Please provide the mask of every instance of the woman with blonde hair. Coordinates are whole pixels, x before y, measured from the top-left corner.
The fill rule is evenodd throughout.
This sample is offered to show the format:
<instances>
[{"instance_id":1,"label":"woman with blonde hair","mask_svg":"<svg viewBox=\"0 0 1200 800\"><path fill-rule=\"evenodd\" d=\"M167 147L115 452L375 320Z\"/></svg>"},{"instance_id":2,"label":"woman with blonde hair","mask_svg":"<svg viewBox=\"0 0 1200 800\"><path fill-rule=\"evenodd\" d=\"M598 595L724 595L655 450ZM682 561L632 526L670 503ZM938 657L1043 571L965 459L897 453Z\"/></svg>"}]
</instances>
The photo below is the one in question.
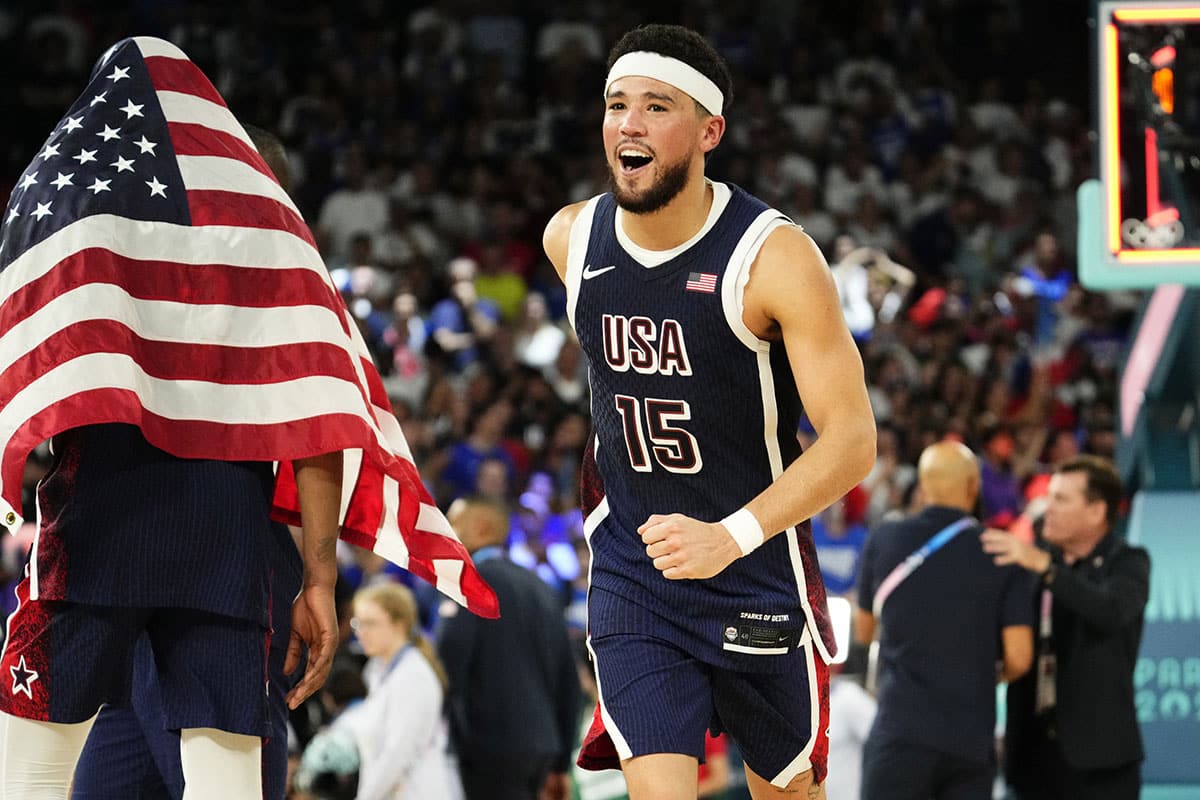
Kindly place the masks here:
<instances>
[{"instance_id":1,"label":"woman with blonde hair","mask_svg":"<svg viewBox=\"0 0 1200 800\"><path fill-rule=\"evenodd\" d=\"M369 661L362 672L369 692L353 724L361 761L358 800L454 800L462 793L455 790L455 779L447 758L447 731L442 712L446 681L445 671L419 625L416 602L410 589L396 583L377 583L360 590L354 595L352 627Z\"/></svg>"}]
</instances>

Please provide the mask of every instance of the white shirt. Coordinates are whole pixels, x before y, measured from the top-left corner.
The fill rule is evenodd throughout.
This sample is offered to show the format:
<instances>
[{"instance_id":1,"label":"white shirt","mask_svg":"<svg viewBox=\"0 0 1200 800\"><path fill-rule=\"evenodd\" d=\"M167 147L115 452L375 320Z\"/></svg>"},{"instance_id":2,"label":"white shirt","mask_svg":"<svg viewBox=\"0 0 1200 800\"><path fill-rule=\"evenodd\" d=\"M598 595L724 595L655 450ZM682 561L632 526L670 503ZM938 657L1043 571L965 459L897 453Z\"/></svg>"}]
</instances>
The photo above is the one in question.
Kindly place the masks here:
<instances>
[{"instance_id":1,"label":"white shirt","mask_svg":"<svg viewBox=\"0 0 1200 800\"><path fill-rule=\"evenodd\" d=\"M368 696L357 710L351 725L359 750L361 764L357 799L362 800L454 800L452 777L447 756L447 728L442 716L443 689L431 666L416 648L408 647L400 654L394 668L380 658L370 659L362 674L368 687Z\"/></svg>"},{"instance_id":2,"label":"white shirt","mask_svg":"<svg viewBox=\"0 0 1200 800\"><path fill-rule=\"evenodd\" d=\"M364 233L373 237L386 229L389 217L388 200L382 192L372 189L355 190L346 188L334 192L325 199L319 214L318 225L330 234L330 257L344 259L350 256L350 243L355 234Z\"/></svg>"}]
</instances>

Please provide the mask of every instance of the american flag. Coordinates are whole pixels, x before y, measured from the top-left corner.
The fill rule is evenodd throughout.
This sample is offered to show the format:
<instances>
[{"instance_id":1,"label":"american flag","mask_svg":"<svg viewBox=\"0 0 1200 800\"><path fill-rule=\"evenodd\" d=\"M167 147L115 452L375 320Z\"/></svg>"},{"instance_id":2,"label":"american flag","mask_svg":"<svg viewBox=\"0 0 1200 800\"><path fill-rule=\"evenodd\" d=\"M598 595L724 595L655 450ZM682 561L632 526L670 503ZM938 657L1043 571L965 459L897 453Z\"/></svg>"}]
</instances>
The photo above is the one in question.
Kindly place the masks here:
<instances>
[{"instance_id":1,"label":"american flag","mask_svg":"<svg viewBox=\"0 0 1200 800\"><path fill-rule=\"evenodd\" d=\"M716 274L691 272L688 276L685 286L685 291L690 291L706 293L715 293L717 277Z\"/></svg>"},{"instance_id":2,"label":"american flag","mask_svg":"<svg viewBox=\"0 0 1200 800\"><path fill-rule=\"evenodd\" d=\"M31 449L58 432L82 425L112 422L138 424L149 441L179 457L280 462L273 513L284 522L300 524L291 459L346 450L341 537L412 571L479 615L497 617L498 603L424 486L361 335L327 274L310 230L210 81L176 46L157 38L137 37L118 42L97 62L91 80L17 182L0 229L0 523L14 531L21 524L20 495L24 464Z\"/></svg>"}]
</instances>

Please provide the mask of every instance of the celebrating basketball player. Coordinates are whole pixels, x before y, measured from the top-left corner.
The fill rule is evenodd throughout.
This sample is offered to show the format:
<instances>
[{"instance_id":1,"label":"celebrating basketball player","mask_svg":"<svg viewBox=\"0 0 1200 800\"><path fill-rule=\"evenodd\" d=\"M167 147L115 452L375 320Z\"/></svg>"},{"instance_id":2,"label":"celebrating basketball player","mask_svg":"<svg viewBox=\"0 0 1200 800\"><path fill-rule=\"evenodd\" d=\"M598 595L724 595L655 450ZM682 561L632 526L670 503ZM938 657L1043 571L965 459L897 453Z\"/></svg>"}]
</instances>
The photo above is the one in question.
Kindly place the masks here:
<instances>
[{"instance_id":1,"label":"celebrating basketball player","mask_svg":"<svg viewBox=\"0 0 1200 800\"><path fill-rule=\"evenodd\" d=\"M695 798L706 729L727 730L743 755L753 798L823 797L827 747L829 661L834 644L808 520L862 480L874 461L875 432L859 355L843 321L835 287L821 253L799 226L739 188L705 178L705 157L721 142L731 93L731 78L719 55L698 33L676 26L650 25L630 31L613 47L604 92L603 140L613 191L561 209L546 227L544 247L567 286L569 316L590 362L594 440L584 464L585 528L593 555L589 601L589 637L601 702L580 759L585 767L615 766L619 758L633 800ZM795 436L802 408L819 435L803 455Z\"/></svg>"}]
</instances>

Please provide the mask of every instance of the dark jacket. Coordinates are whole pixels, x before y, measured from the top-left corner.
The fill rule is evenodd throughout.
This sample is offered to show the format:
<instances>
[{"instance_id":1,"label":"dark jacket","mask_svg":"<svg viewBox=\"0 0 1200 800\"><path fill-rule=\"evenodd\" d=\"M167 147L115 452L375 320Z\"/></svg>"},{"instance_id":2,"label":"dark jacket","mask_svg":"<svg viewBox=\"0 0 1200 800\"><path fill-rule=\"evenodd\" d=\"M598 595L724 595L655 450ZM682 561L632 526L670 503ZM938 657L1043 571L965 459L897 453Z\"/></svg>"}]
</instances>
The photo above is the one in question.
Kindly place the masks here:
<instances>
[{"instance_id":1,"label":"dark jacket","mask_svg":"<svg viewBox=\"0 0 1200 800\"><path fill-rule=\"evenodd\" d=\"M448 706L452 736L460 759L466 764L508 755L553 756L554 770L567 772L577 733L581 698L578 674L566 630L563 609L548 586L533 573L501 557L477 558L478 572L495 591L502 611L499 619L489 620L447 605L437 635L438 650L449 677Z\"/></svg>"},{"instance_id":2,"label":"dark jacket","mask_svg":"<svg viewBox=\"0 0 1200 800\"><path fill-rule=\"evenodd\" d=\"M1056 705L1051 719L1039 722L1034 713L1037 668L1009 688L1007 745L1010 781L1021 786L1023 777L1035 774L1043 743L1042 730L1052 729L1066 762L1078 771L1117 767L1142 760L1143 752L1134 699L1133 675L1142 633L1144 612L1148 597L1150 562L1146 549L1127 545L1110 533L1091 554L1068 567L1056 553L1050 588L1053 599L1052 645L1057 658Z\"/></svg>"}]
</instances>

